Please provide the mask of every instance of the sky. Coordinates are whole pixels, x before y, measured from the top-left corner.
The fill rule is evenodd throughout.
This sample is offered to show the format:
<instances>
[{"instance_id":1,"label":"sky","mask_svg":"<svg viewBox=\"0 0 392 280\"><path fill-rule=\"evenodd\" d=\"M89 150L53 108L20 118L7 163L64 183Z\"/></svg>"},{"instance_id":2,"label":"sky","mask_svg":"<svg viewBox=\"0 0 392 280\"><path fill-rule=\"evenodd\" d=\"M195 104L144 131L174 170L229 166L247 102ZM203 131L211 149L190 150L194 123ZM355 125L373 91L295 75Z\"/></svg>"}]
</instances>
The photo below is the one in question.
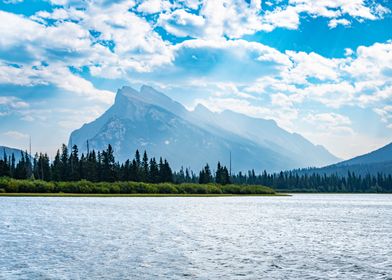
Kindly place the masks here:
<instances>
[{"instance_id":1,"label":"sky","mask_svg":"<svg viewBox=\"0 0 392 280\"><path fill-rule=\"evenodd\" d=\"M85 1L63 0L0 0L0 145L26 149L31 135L33 152L40 151L53 155L62 143L67 143L70 132L95 119L112 105L118 87L129 85L137 88L144 84L152 86L191 109L200 103L214 111L232 110L255 117L275 120L283 129L301 134L314 143L322 145L335 155L344 159L365 153L392 142L392 2L387 0L372 1L358 0L185 0L177 1L157 0L135 1L107 0Z\"/></svg>"}]
</instances>

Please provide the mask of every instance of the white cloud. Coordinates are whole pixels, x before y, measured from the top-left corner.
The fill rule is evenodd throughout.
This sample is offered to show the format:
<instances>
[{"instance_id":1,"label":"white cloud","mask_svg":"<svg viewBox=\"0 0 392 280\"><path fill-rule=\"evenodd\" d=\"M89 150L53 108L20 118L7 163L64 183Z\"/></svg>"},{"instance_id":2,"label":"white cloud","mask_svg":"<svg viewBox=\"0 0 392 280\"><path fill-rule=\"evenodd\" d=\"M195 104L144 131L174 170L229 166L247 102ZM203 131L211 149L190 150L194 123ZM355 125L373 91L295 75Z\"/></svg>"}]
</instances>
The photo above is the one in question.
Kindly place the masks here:
<instances>
[{"instance_id":1,"label":"white cloud","mask_svg":"<svg viewBox=\"0 0 392 280\"><path fill-rule=\"evenodd\" d=\"M161 14L159 18L158 24L163 27L167 31L172 34L179 37L188 37L186 36L195 37L201 37L203 36L202 32L205 25L205 19L201 16L186 12L186 10L178 9L173 12L169 14Z\"/></svg>"},{"instance_id":2,"label":"white cloud","mask_svg":"<svg viewBox=\"0 0 392 280\"><path fill-rule=\"evenodd\" d=\"M345 56L351 56L354 52L351 48L345 48Z\"/></svg>"},{"instance_id":3,"label":"white cloud","mask_svg":"<svg viewBox=\"0 0 392 280\"><path fill-rule=\"evenodd\" d=\"M316 78L322 81L331 80L337 80L339 76L339 72L338 69L340 60L336 59L328 59L324 57L313 52L309 53L301 52L287 51L286 53L293 63L292 65L283 75L287 81L290 81L294 83L307 83L306 78Z\"/></svg>"},{"instance_id":4,"label":"white cloud","mask_svg":"<svg viewBox=\"0 0 392 280\"><path fill-rule=\"evenodd\" d=\"M195 38L212 39L220 38L224 36L231 38L237 38L260 31L264 31L269 32L276 28L298 29L300 25L301 17L310 16L314 18L319 17L324 17L330 19L328 24L330 28L334 28L338 25L348 26L353 19L361 21L366 20L376 20L382 18L391 11L380 4L370 3L363 0L327 0L323 1L303 0L292 0L286 5L279 2L277 5L270 3L270 9L263 11L260 0L249 1L221 0L204 0L201 4L197 1L190 6L184 5L172 5L172 9L160 15L159 22L168 32L181 37L190 36ZM189 8L195 10L200 10L195 14L189 14ZM150 7L159 7L159 1Z\"/></svg>"},{"instance_id":5,"label":"white cloud","mask_svg":"<svg viewBox=\"0 0 392 280\"><path fill-rule=\"evenodd\" d=\"M352 23L348 20L343 18L341 19L333 19L329 21L328 25L331 29L335 28L339 25L346 26L348 26Z\"/></svg>"},{"instance_id":6,"label":"white cloud","mask_svg":"<svg viewBox=\"0 0 392 280\"><path fill-rule=\"evenodd\" d=\"M6 106L12 109L26 108L30 105L26 102L14 96L0 96L0 106Z\"/></svg>"},{"instance_id":7,"label":"white cloud","mask_svg":"<svg viewBox=\"0 0 392 280\"><path fill-rule=\"evenodd\" d=\"M30 135L22 133L18 131L6 131L8 132L4 132L3 135L9 137L13 139L19 140L24 139L28 139Z\"/></svg>"},{"instance_id":8,"label":"white cloud","mask_svg":"<svg viewBox=\"0 0 392 280\"><path fill-rule=\"evenodd\" d=\"M147 83L154 82L169 87L207 89L212 99L203 99L210 107L221 110L225 107L255 116L273 118L288 129L295 127L294 121L300 121L302 104L318 109L350 107L372 108L384 120L389 118L384 106L392 100L392 42L377 43L370 46L361 46L355 50L347 49L343 58L336 59L324 57L314 52L280 51L257 42L248 42L238 38L261 30L270 31L276 28L299 29L303 17L323 17L328 19L330 29L356 21L380 19L391 11L378 3L359 0L290 0L287 5L282 3L277 7L272 2L267 11L261 11L261 1L198 0L176 1L153 0L145 1L104 1L79 3L81 10L67 1L56 0L62 7L57 7L51 12L41 11L30 17L0 11L0 51L11 55L0 61L0 83L30 87L40 85L51 85L63 91L71 92L87 101L97 101L102 107L112 103L114 92L97 89L92 82L73 72L69 68L82 70L96 78L121 79L133 82ZM23 120L30 121L36 118L25 101L0 99L0 116L4 116L13 110L24 110ZM175 43L163 39L155 30L159 26L171 34L184 38L188 36L196 39ZM62 120L62 125L69 126L76 119ZM12 56L12 52L24 56L24 62ZM343 130L351 124L333 127ZM144 14L152 14L143 19Z\"/></svg>"},{"instance_id":9,"label":"white cloud","mask_svg":"<svg viewBox=\"0 0 392 280\"><path fill-rule=\"evenodd\" d=\"M363 19L374 20L382 16L390 11L387 8L380 5L381 4L370 3L364 0L327 0L323 1L303 0L292 0L291 3L293 5L300 11L309 13L315 16L321 16L330 18L345 15L355 18L361 18Z\"/></svg>"},{"instance_id":10,"label":"white cloud","mask_svg":"<svg viewBox=\"0 0 392 280\"><path fill-rule=\"evenodd\" d=\"M355 52L351 50L346 51L348 57L339 59L331 59L323 57L315 53L310 53L287 51L286 54L291 63L286 64L277 75L271 75L267 77L262 77L258 79L251 85L246 87L246 92L252 92L256 94L271 94L282 93L290 96L291 101L295 103L299 103L309 100L315 101L326 106L334 108L339 108L343 106L356 106L363 107L372 106L378 102L384 102L388 100L392 100L392 83L390 79L392 72L392 42L389 41L385 43L377 43L368 47L361 46Z\"/></svg>"},{"instance_id":11,"label":"white cloud","mask_svg":"<svg viewBox=\"0 0 392 280\"><path fill-rule=\"evenodd\" d=\"M274 105L282 107L289 108L293 106L293 103L289 96L282 93L271 94L271 104Z\"/></svg>"},{"instance_id":12,"label":"white cloud","mask_svg":"<svg viewBox=\"0 0 392 280\"><path fill-rule=\"evenodd\" d=\"M310 114L306 117L307 121L309 121L313 123L322 123L327 124L330 126L336 126L349 125L351 124L351 120L346 116L340 115L342 114L332 113L320 113L318 114Z\"/></svg>"},{"instance_id":13,"label":"white cloud","mask_svg":"<svg viewBox=\"0 0 392 280\"><path fill-rule=\"evenodd\" d=\"M381 108L373 108L374 112L380 116L382 122L386 123L386 124L388 128L392 128L392 105L387 105Z\"/></svg>"},{"instance_id":14,"label":"white cloud","mask_svg":"<svg viewBox=\"0 0 392 280\"><path fill-rule=\"evenodd\" d=\"M376 43L369 47L363 46L358 47L356 51L356 57L349 63L345 66L344 70L354 77L360 80L369 80L384 79L390 77L392 69L392 41L389 41L385 43Z\"/></svg>"},{"instance_id":15,"label":"white cloud","mask_svg":"<svg viewBox=\"0 0 392 280\"><path fill-rule=\"evenodd\" d=\"M138 11L143 13L150 14L158 13L160 12L169 10L172 5L169 1L159 0L144 0L138 5L137 10Z\"/></svg>"},{"instance_id":16,"label":"white cloud","mask_svg":"<svg viewBox=\"0 0 392 280\"><path fill-rule=\"evenodd\" d=\"M271 12L268 11L263 18L263 23L264 23L261 29L262 30L267 31L271 31L277 27L289 29L297 29L300 23L300 16L298 12L299 11L295 9L295 7L290 6L285 9L278 8L274 10Z\"/></svg>"},{"instance_id":17,"label":"white cloud","mask_svg":"<svg viewBox=\"0 0 392 280\"><path fill-rule=\"evenodd\" d=\"M110 91L96 89L91 82L71 73L69 69L58 65L46 66L29 65L16 67L4 64L4 62L0 61L0 83L5 83L23 86L46 85L50 84L62 89L85 97L89 100L93 100L107 104L111 104L114 99L114 93ZM5 104L10 106L25 105L25 103L21 101L17 102L10 102L9 104ZM0 106L2 103L2 98L6 100L2 97L0 97Z\"/></svg>"}]
</instances>

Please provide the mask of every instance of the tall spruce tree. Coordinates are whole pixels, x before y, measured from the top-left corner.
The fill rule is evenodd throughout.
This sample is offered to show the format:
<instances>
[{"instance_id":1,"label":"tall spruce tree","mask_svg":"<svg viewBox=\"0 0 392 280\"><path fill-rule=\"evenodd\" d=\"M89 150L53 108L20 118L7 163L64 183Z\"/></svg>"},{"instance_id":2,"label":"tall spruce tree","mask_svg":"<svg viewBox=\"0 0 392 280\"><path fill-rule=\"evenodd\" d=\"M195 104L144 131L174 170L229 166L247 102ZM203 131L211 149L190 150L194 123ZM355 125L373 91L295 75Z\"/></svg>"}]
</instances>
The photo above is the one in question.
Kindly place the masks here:
<instances>
[{"instance_id":1,"label":"tall spruce tree","mask_svg":"<svg viewBox=\"0 0 392 280\"><path fill-rule=\"evenodd\" d=\"M147 153L148 152L144 151L141 166L141 181L146 182L150 181L149 180L149 166Z\"/></svg>"}]
</instances>

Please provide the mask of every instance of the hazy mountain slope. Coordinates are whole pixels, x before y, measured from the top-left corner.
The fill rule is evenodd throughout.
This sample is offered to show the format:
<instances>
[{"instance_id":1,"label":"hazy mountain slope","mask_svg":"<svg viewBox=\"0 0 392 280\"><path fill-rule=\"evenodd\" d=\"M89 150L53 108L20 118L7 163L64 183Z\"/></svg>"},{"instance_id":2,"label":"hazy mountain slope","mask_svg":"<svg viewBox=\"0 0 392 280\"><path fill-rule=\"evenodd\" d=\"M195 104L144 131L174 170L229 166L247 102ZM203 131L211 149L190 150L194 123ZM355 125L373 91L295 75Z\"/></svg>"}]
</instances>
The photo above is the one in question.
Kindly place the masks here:
<instances>
[{"instance_id":1,"label":"hazy mountain slope","mask_svg":"<svg viewBox=\"0 0 392 280\"><path fill-rule=\"evenodd\" d=\"M22 150L14 148L12 148L4 146L0 146L0 159L3 159L4 155L4 153L7 157L7 160L13 153L17 163L21 157Z\"/></svg>"},{"instance_id":2,"label":"hazy mountain slope","mask_svg":"<svg viewBox=\"0 0 392 280\"><path fill-rule=\"evenodd\" d=\"M211 112L201 104L194 109L195 119L203 121L206 126L209 126L213 129L219 128L241 136L262 146L277 151L290 157L296 159L297 166L321 166L337 162L340 160L334 156L323 147L314 145L306 139L300 135L295 133L290 133L279 127L275 121L256 118L254 118L228 110L218 113Z\"/></svg>"},{"instance_id":3,"label":"hazy mountain slope","mask_svg":"<svg viewBox=\"0 0 392 280\"><path fill-rule=\"evenodd\" d=\"M114 148L117 158L121 161L131 157L136 149L147 150L150 155L166 157L176 170L183 165L198 171L206 162L215 165L218 160L228 165L230 151L233 159L233 171L244 171L253 168L258 171L265 169L272 171L298 167L314 166L321 162L333 162L336 158L298 135L289 133L280 128L272 121L251 118L232 112L214 113L205 108L201 108L191 112L186 110L182 105L150 87L143 86L140 92L128 87L124 87L118 91L114 104L104 114L94 121L73 132L70 137L69 144L77 144L81 152L86 151L88 139L91 149L104 149L109 142ZM311 157L304 159L299 155L311 151ZM238 121L240 128L235 127ZM285 143L290 146L284 148ZM200 109L207 111L201 113Z\"/></svg>"},{"instance_id":4,"label":"hazy mountain slope","mask_svg":"<svg viewBox=\"0 0 392 280\"><path fill-rule=\"evenodd\" d=\"M200 169L203 164L208 163L215 165L218 160L228 164L230 150L232 153L232 157L236 159L232 167L236 170L246 169L252 167L279 169L291 163L289 159L272 151L261 148L251 142L244 141L240 144L230 139L224 139L208 132L194 125L172 113L154 105L148 104L136 99L131 98L126 94L119 92L114 105L102 116L95 122L91 123L72 133L71 138L73 144L77 144L82 151L86 151L86 140L89 139L90 149L104 149L110 142L116 153L117 158L121 161L131 157L136 149L147 150L150 156L162 156L168 159L174 168L177 169L184 165L188 166L195 170ZM87 138L85 132L90 133L95 132L94 136ZM104 123L98 130L97 123ZM266 156L261 157L255 156L261 154Z\"/></svg>"},{"instance_id":5,"label":"hazy mountain slope","mask_svg":"<svg viewBox=\"0 0 392 280\"><path fill-rule=\"evenodd\" d=\"M372 152L359 156L355 157L352 159L340 162L336 164L330 165L320 168L315 168L304 170L297 171L298 173L302 173L337 174L341 176L346 176L349 171L354 173L358 175L362 175L371 174L375 175L378 173L388 174L392 174L392 143L391 143L383 147Z\"/></svg>"},{"instance_id":6,"label":"hazy mountain slope","mask_svg":"<svg viewBox=\"0 0 392 280\"><path fill-rule=\"evenodd\" d=\"M387 145L369 153L356 157L352 159L341 162L337 164L338 166L345 165L369 164L392 161L392 143L391 143Z\"/></svg>"}]
</instances>

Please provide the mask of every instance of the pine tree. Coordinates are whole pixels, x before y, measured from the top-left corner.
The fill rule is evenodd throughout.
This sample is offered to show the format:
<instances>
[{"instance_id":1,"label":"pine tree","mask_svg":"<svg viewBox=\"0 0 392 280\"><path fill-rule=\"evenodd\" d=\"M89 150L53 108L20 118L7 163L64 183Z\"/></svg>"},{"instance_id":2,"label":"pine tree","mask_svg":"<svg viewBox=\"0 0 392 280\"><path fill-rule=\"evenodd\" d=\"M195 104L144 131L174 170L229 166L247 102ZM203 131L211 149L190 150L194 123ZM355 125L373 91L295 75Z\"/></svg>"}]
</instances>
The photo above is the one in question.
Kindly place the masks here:
<instances>
[{"instance_id":1,"label":"pine tree","mask_svg":"<svg viewBox=\"0 0 392 280\"><path fill-rule=\"evenodd\" d=\"M131 181L139 182L140 181L139 172L139 168L135 159L133 159L130 165L129 178L130 182Z\"/></svg>"},{"instance_id":2,"label":"pine tree","mask_svg":"<svg viewBox=\"0 0 392 280\"><path fill-rule=\"evenodd\" d=\"M218 162L217 167L216 173L215 176L215 182L218 184L222 184L222 168L220 162Z\"/></svg>"},{"instance_id":3,"label":"pine tree","mask_svg":"<svg viewBox=\"0 0 392 280\"><path fill-rule=\"evenodd\" d=\"M111 145L109 143L107 150L103 151L102 152L102 179L103 181L112 182L116 180L115 167L114 151L113 150Z\"/></svg>"},{"instance_id":4,"label":"pine tree","mask_svg":"<svg viewBox=\"0 0 392 280\"><path fill-rule=\"evenodd\" d=\"M99 181L98 173L99 163L98 163L96 154L95 149L88 154L88 157L84 173L85 175L85 179L86 179L90 181L95 182Z\"/></svg>"},{"instance_id":5,"label":"pine tree","mask_svg":"<svg viewBox=\"0 0 392 280\"><path fill-rule=\"evenodd\" d=\"M191 179L190 173L188 168L186 168L185 171L185 182L189 183L192 182L192 177Z\"/></svg>"},{"instance_id":6,"label":"pine tree","mask_svg":"<svg viewBox=\"0 0 392 280\"><path fill-rule=\"evenodd\" d=\"M155 159L156 158L152 158L151 160L150 158L149 171L149 182L154 183L158 183L159 181L159 170L158 165Z\"/></svg>"},{"instance_id":7,"label":"pine tree","mask_svg":"<svg viewBox=\"0 0 392 280\"><path fill-rule=\"evenodd\" d=\"M61 150L60 163L60 180L63 181L69 181L70 179L69 165L68 150L67 146L64 144L63 143Z\"/></svg>"},{"instance_id":8,"label":"pine tree","mask_svg":"<svg viewBox=\"0 0 392 280\"><path fill-rule=\"evenodd\" d=\"M143 157L141 165L141 181L144 182L148 182L149 180L149 166L147 152L145 151L144 150Z\"/></svg>"},{"instance_id":9,"label":"pine tree","mask_svg":"<svg viewBox=\"0 0 392 280\"><path fill-rule=\"evenodd\" d=\"M52 174L52 179L55 181L60 181L62 177L61 176L61 167L60 152L58 149L54 160L51 166Z\"/></svg>"},{"instance_id":10,"label":"pine tree","mask_svg":"<svg viewBox=\"0 0 392 280\"><path fill-rule=\"evenodd\" d=\"M78 149L77 145L75 145L72 147L72 151L69 158L70 173L69 180L73 181L77 181L80 180L79 167L79 162Z\"/></svg>"},{"instance_id":11,"label":"pine tree","mask_svg":"<svg viewBox=\"0 0 392 280\"><path fill-rule=\"evenodd\" d=\"M206 164L206 165L200 172L199 179L199 183L202 184L206 184L211 183L213 179L211 173L210 168L208 164Z\"/></svg>"}]
</instances>

